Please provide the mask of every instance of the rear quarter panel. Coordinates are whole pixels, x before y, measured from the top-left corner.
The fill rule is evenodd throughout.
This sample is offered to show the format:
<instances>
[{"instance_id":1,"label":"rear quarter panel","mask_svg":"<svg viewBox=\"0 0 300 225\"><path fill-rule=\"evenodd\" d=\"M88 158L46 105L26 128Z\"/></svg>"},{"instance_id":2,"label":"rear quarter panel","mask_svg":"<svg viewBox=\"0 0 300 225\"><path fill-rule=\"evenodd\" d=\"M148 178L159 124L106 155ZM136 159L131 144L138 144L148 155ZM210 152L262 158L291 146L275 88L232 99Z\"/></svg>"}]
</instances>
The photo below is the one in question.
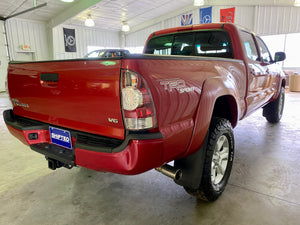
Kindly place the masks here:
<instances>
[{"instance_id":1,"label":"rear quarter panel","mask_svg":"<svg viewBox=\"0 0 300 225\"><path fill-rule=\"evenodd\" d=\"M127 69L131 69L139 73L146 81L151 91L155 105L157 118L158 128L163 135L164 139L164 148L163 161L167 162L186 154L187 150L191 153L198 149L201 145L206 134L209 124L214 102L218 96L229 94L234 96L240 104L239 112L243 110L244 106L245 82L245 71L243 62L239 60L228 60L197 57L182 56L178 57L170 56L156 56L144 55L133 59L124 59L122 67ZM219 82L205 89L205 81L218 77ZM199 139L190 149L191 140L195 133ZM197 131L194 130L195 126L195 121L200 122L201 126L197 125ZM206 96L205 101L200 101L202 95ZM200 103L202 109L198 109Z\"/></svg>"}]
</instances>

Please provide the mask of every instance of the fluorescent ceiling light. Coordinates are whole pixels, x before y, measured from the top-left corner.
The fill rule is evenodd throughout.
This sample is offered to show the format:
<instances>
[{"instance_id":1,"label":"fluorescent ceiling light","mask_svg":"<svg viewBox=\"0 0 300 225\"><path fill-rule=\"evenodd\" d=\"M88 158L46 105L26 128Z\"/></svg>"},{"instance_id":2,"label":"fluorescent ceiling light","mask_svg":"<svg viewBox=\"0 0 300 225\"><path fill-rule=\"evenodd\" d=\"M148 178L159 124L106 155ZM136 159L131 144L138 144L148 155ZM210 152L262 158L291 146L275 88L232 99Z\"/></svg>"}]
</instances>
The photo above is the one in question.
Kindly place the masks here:
<instances>
[{"instance_id":1,"label":"fluorescent ceiling light","mask_svg":"<svg viewBox=\"0 0 300 225\"><path fill-rule=\"evenodd\" d=\"M203 6L205 4L204 1L205 0L194 0L194 6Z\"/></svg>"},{"instance_id":2,"label":"fluorescent ceiling light","mask_svg":"<svg viewBox=\"0 0 300 225\"><path fill-rule=\"evenodd\" d=\"M85 26L91 27L95 26L95 23L93 19L92 20L90 13L85 21Z\"/></svg>"},{"instance_id":3,"label":"fluorescent ceiling light","mask_svg":"<svg viewBox=\"0 0 300 225\"><path fill-rule=\"evenodd\" d=\"M295 0L294 2L294 6L299 7L300 5L300 0Z\"/></svg>"},{"instance_id":4,"label":"fluorescent ceiling light","mask_svg":"<svg viewBox=\"0 0 300 225\"><path fill-rule=\"evenodd\" d=\"M90 18L88 19L86 19L85 24L85 26L91 27L95 26L94 20Z\"/></svg>"},{"instance_id":5,"label":"fluorescent ceiling light","mask_svg":"<svg viewBox=\"0 0 300 225\"><path fill-rule=\"evenodd\" d=\"M73 0L62 0L60 1L69 3L75 1Z\"/></svg>"},{"instance_id":6,"label":"fluorescent ceiling light","mask_svg":"<svg viewBox=\"0 0 300 225\"><path fill-rule=\"evenodd\" d=\"M130 28L128 24L123 24L122 26L122 30L123 32L127 32L130 31Z\"/></svg>"}]
</instances>

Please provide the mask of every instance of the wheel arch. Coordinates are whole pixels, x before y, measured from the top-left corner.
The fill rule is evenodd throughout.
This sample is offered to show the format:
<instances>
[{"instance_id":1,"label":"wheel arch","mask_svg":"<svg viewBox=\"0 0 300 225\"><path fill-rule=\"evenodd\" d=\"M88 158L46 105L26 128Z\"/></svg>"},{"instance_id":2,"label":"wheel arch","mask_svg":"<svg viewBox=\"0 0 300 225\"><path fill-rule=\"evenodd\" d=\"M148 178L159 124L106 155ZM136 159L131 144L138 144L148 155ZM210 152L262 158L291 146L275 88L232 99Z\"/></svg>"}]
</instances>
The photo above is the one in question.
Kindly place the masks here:
<instances>
[{"instance_id":1,"label":"wheel arch","mask_svg":"<svg viewBox=\"0 0 300 225\"><path fill-rule=\"evenodd\" d=\"M233 96L231 95L225 95L217 98L215 102L213 111L212 116L213 117L219 117L224 118L230 121L233 128L234 127L237 125L238 117L238 113L237 104Z\"/></svg>"},{"instance_id":2,"label":"wheel arch","mask_svg":"<svg viewBox=\"0 0 300 225\"><path fill-rule=\"evenodd\" d=\"M193 134L191 138L190 144L188 148L183 157L187 156L199 150L202 145L204 141L205 136L208 130L211 120L213 116L224 118L229 120L233 127L235 127L237 123L239 116L238 105L236 99L238 97L236 87L230 82L224 82L224 79L221 77L215 77L205 80L202 87L202 91L196 113L195 118L195 122Z\"/></svg>"}]
</instances>

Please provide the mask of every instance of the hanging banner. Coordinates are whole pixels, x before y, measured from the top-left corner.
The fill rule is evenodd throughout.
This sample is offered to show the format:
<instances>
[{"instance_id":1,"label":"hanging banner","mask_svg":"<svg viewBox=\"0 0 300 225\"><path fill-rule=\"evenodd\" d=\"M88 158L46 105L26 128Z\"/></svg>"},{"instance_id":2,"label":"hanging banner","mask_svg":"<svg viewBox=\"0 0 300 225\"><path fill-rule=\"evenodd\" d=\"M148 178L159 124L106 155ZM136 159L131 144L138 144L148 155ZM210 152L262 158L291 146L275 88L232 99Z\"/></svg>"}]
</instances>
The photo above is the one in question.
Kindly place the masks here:
<instances>
[{"instance_id":1,"label":"hanging banner","mask_svg":"<svg viewBox=\"0 0 300 225\"><path fill-rule=\"evenodd\" d=\"M235 9L235 7L231 8L223 9L220 9L220 22L225 22L234 23Z\"/></svg>"},{"instance_id":2,"label":"hanging banner","mask_svg":"<svg viewBox=\"0 0 300 225\"><path fill-rule=\"evenodd\" d=\"M212 7L208 7L206 8L200 8L200 14L199 12L200 18L200 24L203 24L212 23Z\"/></svg>"},{"instance_id":3,"label":"hanging banner","mask_svg":"<svg viewBox=\"0 0 300 225\"><path fill-rule=\"evenodd\" d=\"M64 37L65 47L65 52L76 52L76 44L75 33L75 29L73 29L63 28Z\"/></svg>"},{"instance_id":4,"label":"hanging banner","mask_svg":"<svg viewBox=\"0 0 300 225\"><path fill-rule=\"evenodd\" d=\"M181 18L181 26L183 26L192 25L193 23L193 14L185 14L187 15L182 15Z\"/></svg>"}]
</instances>

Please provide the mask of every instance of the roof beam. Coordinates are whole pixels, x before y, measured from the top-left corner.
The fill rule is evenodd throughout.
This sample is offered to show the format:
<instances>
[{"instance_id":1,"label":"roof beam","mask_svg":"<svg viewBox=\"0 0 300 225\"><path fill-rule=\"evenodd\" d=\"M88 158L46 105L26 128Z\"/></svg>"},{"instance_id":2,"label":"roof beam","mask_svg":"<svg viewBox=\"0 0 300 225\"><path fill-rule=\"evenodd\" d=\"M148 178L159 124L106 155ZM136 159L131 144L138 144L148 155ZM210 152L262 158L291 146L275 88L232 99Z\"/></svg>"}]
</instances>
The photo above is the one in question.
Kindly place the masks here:
<instances>
[{"instance_id":1,"label":"roof beam","mask_svg":"<svg viewBox=\"0 0 300 225\"><path fill-rule=\"evenodd\" d=\"M63 23L67 20L77 15L83 11L93 6L103 0L81 0L77 2L76 2L73 4L66 10L64 10L56 15L48 21L48 26L51 28Z\"/></svg>"},{"instance_id":2,"label":"roof beam","mask_svg":"<svg viewBox=\"0 0 300 225\"><path fill-rule=\"evenodd\" d=\"M26 13L37 9L42 7L47 6L47 3L42 3L44 4L36 5L33 7L20 12L16 13L12 15L10 15L3 19L5 20L21 15Z\"/></svg>"}]
</instances>

